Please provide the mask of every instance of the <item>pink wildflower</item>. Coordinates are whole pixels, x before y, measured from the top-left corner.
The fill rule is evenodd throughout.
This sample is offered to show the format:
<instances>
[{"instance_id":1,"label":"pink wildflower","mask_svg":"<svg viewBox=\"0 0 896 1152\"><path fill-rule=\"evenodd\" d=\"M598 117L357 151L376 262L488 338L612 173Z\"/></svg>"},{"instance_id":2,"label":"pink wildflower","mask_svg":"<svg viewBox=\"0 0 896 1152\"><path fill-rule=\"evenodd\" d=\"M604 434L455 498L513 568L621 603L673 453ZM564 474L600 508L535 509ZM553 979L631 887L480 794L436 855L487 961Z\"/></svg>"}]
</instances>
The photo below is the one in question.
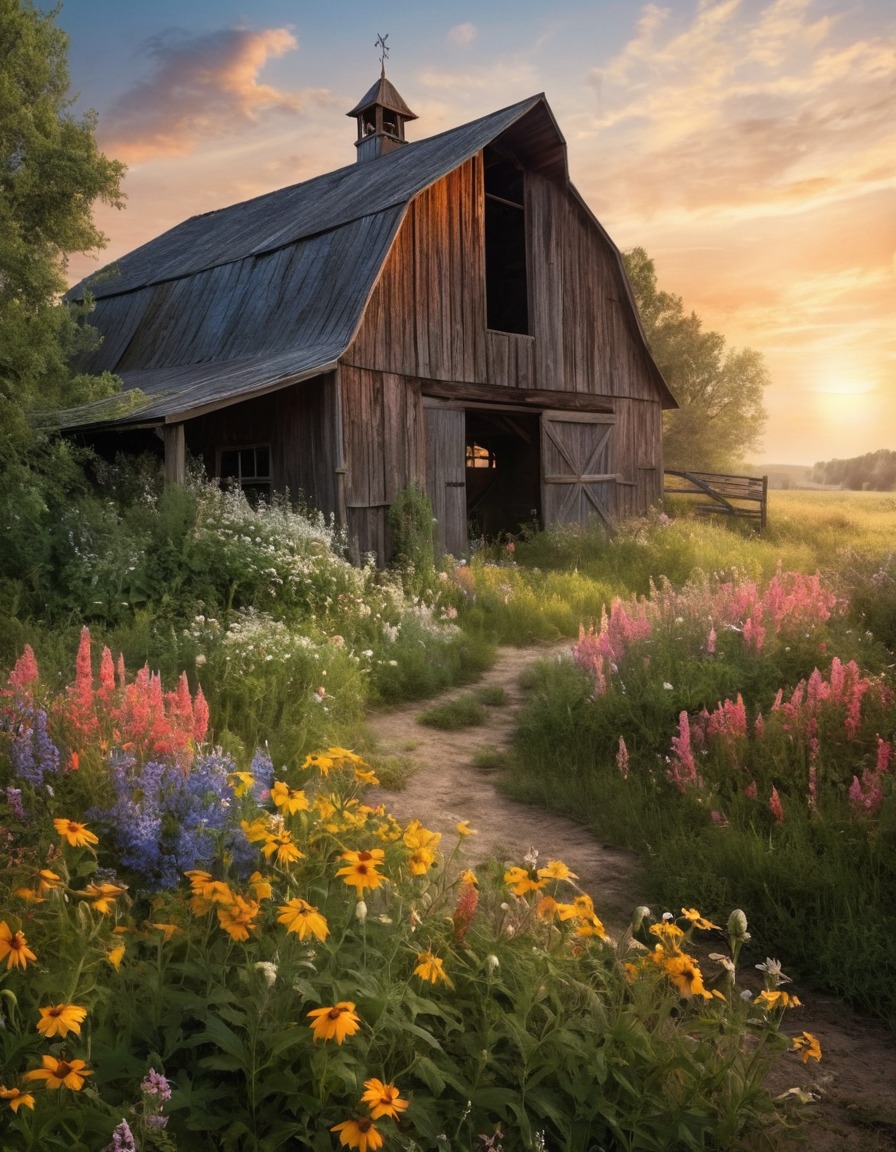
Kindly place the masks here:
<instances>
[{"instance_id":1,"label":"pink wildflower","mask_svg":"<svg viewBox=\"0 0 896 1152\"><path fill-rule=\"evenodd\" d=\"M679 733L671 741L673 753L667 774L679 792L684 793L689 785L694 785L701 787L702 783L696 767L691 746L689 720L687 711L682 710L679 717Z\"/></svg>"},{"instance_id":2,"label":"pink wildflower","mask_svg":"<svg viewBox=\"0 0 896 1152\"><path fill-rule=\"evenodd\" d=\"M878 735L877 739L878 743L876 770L877 774L881 775L885 773L889 770L890 759L892 751L892 747L890 743L885 741Z\"/></svg>"},{"instance_id":3,"label":"pink wildflower","mask_svg":"<svg viewBox=\"0 0 896 1152\"><path fill-rule=\"evenodd\" d=\"M629 756L624 738L620 735L616 761L616 765L620 773L624 779L628 779L629 769Z\"/></svg>"},{"instance_id":4,"label":"pink wildflower","mask_svg":"<svg viewBox=\"0 0 896 1152\"><path fill-rule=\"evenodd\" d=\"M193 705L193 737L197 744L201 744L205 739L208 729L210 715L208 705L203 693L201 686L198 686Z\"/></svg>"},{"instance_id":5,"label":"pink wildflower","mask_svg":"<svg viewBox=\"0 0 896 1152\"><path fill-rule=\"evenodd\" d=\"M756 799L758 794L758 789L755 780L752 780L750 784L744 788L744 796L750 799Z\"/></svg>"},{"instance_id":6,"label":"pink wildflower","mask_svg":"<svg viewBox=\"0 0 896 1152\"><path fill-rule=\"evenodd\" d=\"M31 696L33 688L38 684L39 675L38 666L33 650L30 645L26 644L21 655L17 661L8 678L8 685L14 694Z\"/></svg>"},{"instance_id":7,"label":"pink wildflower","mask_svg":"<svg viewBox=\"0 0 896 1152\"><path fill-rule=\"evenodd\" d=\"M769 808L777 823L784 823L784 814L780 799L776 787L773 786L769 801Z\"/></svg>"},{"instance_id":8,"label":"pink wildflower","mask_svg":"<svg viewBox=\"0 0 896 1152\"><path fill-rule=\"evenodd\" d=\"M707 654L711 655L715 654L716 650L717 635L714 626L711 625L706 644L706 648Z\"/></svg>"}]
</instances>

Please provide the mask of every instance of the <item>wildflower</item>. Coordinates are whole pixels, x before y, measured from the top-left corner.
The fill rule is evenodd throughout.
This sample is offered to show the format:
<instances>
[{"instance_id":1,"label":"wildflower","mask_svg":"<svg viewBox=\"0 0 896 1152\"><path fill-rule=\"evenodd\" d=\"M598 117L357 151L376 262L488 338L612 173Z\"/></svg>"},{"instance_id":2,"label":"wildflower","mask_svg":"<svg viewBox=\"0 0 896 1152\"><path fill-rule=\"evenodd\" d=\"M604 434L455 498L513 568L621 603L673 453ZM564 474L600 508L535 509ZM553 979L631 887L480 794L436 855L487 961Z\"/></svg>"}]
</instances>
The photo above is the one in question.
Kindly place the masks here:
<instances>
[{"instance_id":1,"label":"wildflower","mask_svg":"<svg viewBox=\"0 0 896 1152\"><path fill-rule=\"evenodd\" d=\"M408 1106L408 1102L400 1097L398 1088L393 1083L386 1084L374 1077L364 1082L365 1091L361 1098L362 1102L368 1104L373 1120L385 1116L398 1120L400 1112L405 1111Z\"/></svg>"},{"instance_id":2,"label":"wildflower","mask_svg":"<svg viewBox=\"0 0 896 1152\"><path fill-rule=\"evenodd\" d=\"M317 909L302 899L294 898L279 907L278 923L286 925L288 933L297 933L302 941L312 936L320 942L324 942L329 931L326 919Z\"/></svg>"},{"instance_id":3,"label":"wildflower","mask_svg":"<svg viewBox=\"0 0 896 1152\"><path fill-rule=\"evenodd\" d=\"M321 1040L325 1042L334 1038L340 1046L346 1038L355 1034L361 1026L361 1021L356 1012L354 1002L340 1002L333 1006L316 1009L306 1013L312 1020L310 1026L314 1034L314 1041Z\"/></svg>"},{"instance_id":4,"label":"wildflower","mask_svg":"<svg viewBox=\"0 0 896 1152\"><path fill-rule=\"evenodd\" d=\"M116 1127L113 1132L111 1141L104 1150L104 1152L137 1152L137 1146L134 1139L133 1133L126 1119L124 1117Z\"/></svg>"},{"instance_id":5,"label":"wildflower","mask_svg":"<svg viewBox=\"0 0 896 1152\"><path fill-rule=\"evenodd\" d=\"M359 899L356 903L355 912L354 914L357 920L363 925L366 921L368 913L368 909L365 901Z\"/></svg>"},{"instance_id":6,"label":"wildflower","mask_svg":"<svg viewBox=\"0 0 896 1152\"><path fill-rule=\"evenodd\" d=\"M468 819L456 823L456 831L461 838L477 834L476 830L470 828Z\"/></svg>"},{"instance_id":7,"label":"wildflower","mask_svg":"<svg viewBox=\"0 0 896 1152\"><path fill-rule=\"evenodd\" d=\"M467 884L462 887L452 917L455 934L456 943L462 943L473 920L478 905L479 893L475 886Z\"/></svg>"},{"instance_id":8,"label":"wildflower","mask_svg":"<svg viewBox=\"0 0 896 1152\"><path fill-rule=\"evenodd\" d=\"M108 883L96 885L91 884L84 889L82 894L92 901L93 907L102 914L106 914L112 911L119 896L123 895L126 890L125 887Z\"/></svg>"},{"instance_id":9,"label":"wildflower","mask_svg":"<svg viewBox=\"0 0 896 1152\"><path fill-rule=\"evenodd\" d=\"M821 1060L822 1054L820 1043L814 1035L804 1030L799 1037L793 1037L790 1051L799 1051L802 1063L807 1064L810 1059Z\"/></svg>"},{"instance_id":10,"label":"wildflower","mask_svg":"<svg viewBox=\"0 0 896 1152\"><path fill-rule=\"evenodd\" d=\"M683 953L667 955L662 952L661 946L657 945L657 950L653 955L655 962L659 963L670 980L684 997L689 999L696 995L702 996L705 1000L712 998L703 985L702 976L699 966L693 958Z\"/></svg>"},{"instance_id":11,"label":"wildflower","mask_svg":"<svg viewBox=\"0 0 896 1152\"><path fill-rule=\"evenodd\" d=\"M784 983L790 983L793 981L783 973L780 961L772 958L766 958L766 962L755 965L757 969L765 972L771 980L774 987Z\"/></svg>"},{"instance_id":12,"label":"wildflower","mask_svg":"<svg viewBox=\"0 0 896 1152\"><path fill-rule=\"evenodd\" d=\"M106 961L118 972L123 958L126 950L125 943L119 939L110 943L106 953Z\"/></svg>"},{"instance_id":13,"label":"wildflower","mask_svg":"<svg viewBox=\"0 0 896 1152\"><path fill-rule=\"evenodd\" d=\"M500 960L495 954L489 954L485 960L485 964L488 971L489 975L493 975L500 966Z\"/></svg>"},{"instance_id":14,"label":"wildflower","mask_svg":"<svg viewBox=\"0 0 896 1152\"><path fill-rule=\"evenodd\" d=\"M216 911L220 925L231 937L235 941L245 941L249 939L250 931L254 931L257 926L255 921L259 913L260 907L256 901L248 901L238 894L234 894L233 903L219 906Z\"/></svg>"},{"instance_id":15,"label":"wildflower","mask_svg":"<svg viewBox=\"0 0 896 1152\"><path fill-rule=\"evenodd\" d=\"M236 771L228 774L228 781L236 798L241 798L255 783L254 777L251 772L241 771Z\"/></svg>"},{"instance_id":16,"label":"wildflower","mask_svg":"<svg viewBox=\"0 0 896 1152\"><path fill-rule=\"evenodd\" d=\"M275 854L277 865L284 866L303 858L304 854L293 841L291 834L287 829L283 828L276 832L269 832L262 848L262 854L268 859Z\"/></svg>"},{"instance_id":17,"label":"wildflower","mask_svg":"<svg viewBox=\"0 0 896 1152\"><path fill-rule=\"evenodd\" d=\"M768 802L770 811L778 823L784 823L784 811L776 787L773 786L771 794Z\"/></svg>"},{"instance_id":18,"label":"wildflower","mask_svg":"<svg viewBox=\"0 0 896 1152\"><path fill-rule=\"evenodd\" d=\"M71 1031L80 1036L80 1027L87 1015L87 1009L78 1005L68 1004L59 1004L39 1009L41 1018L37 1025L37 1029L43 1036L50 1038L55 1036L64 1037Z\"/></svg>"},{"instance_id":19,"label":"wildflower","mask_svg":"<svg viewBox=\"0 0 896 1152\"><path fill-rule=\"evenodd\" d=\"M347 851L342 854L341 859L346 860L346 865L337 870L336 875L342 877L345 884L356 888L358 897L362 896L365 889L375 889L380 887L384 879L376 868L385 860L385 852L380 849L373 849L368 851Z\"/></svg>"},{"instance_id":20,"label":"wildflower","mask_svg":"<svg viewBox=\"0 0 896 1152\"><path fill-rule=\"evenodd\" d=\"M74 1059L66 1061L57 1059L51 1055L43 1055L42 1060L43 1067L27 1072L24 1077L25 1081L44 1080L46 1088L57 1089L64 1087L74 1091L79 1091L83 1086L85 1078L93 1074L91 1070L87 1069L84 1060Z\"/></svg>"},{"instance_id":21,"label":"wildflower","mask_svg":"<svg viewBox=\"0 0 896 1152\"><path fill-rule=\"evenodd\" d=\"M629 770L629 754L623 737L620 735L616 759L616 765L624 780L628 778Z\"/></svg>"},{"instance_id":22,"label":"wildflower","mask_svg":"<svg viewBox=\"0 0 896 1152\"><path fill-rule=\"evenodd\" d=\"M539 878L544 879L567 880L572 880L579 879L577 875L571 872L567 865L561 861L557 860L551 860L546 867L537 870L537 874Z\"/></svg>"},{"instance_id":23,"label":"wildflower","mask_svg":"<svg viewBox=\"0 0 896 1152\"><path fill-rule=\"evenodd\" d=\"M156 1097L158 1102L163 1103L169 1101L172 1095L169 1081L162 1074L150 1069L140 1085L140 1089L143 1094Z\"/></svg>"},{"instance_id":24,"label":"wildflower","mask_svg":"<svg viewBox=\"0 0 896 1152\"><path fill-rule=\"evenodd\" d=\"M330 1130L339 1134L340 1142L343 1146L363 1152L373 1151L381 1147L383 1143L383 1137L376 1128L371 1117L363 1117L358 1119L350 1119L334 1126Z\"/></svg>"},{"instance_id":25,"label":"wildflower","mask_svg":"<svg viewBox=\"0 0 896 1152\"><path fill-rule=\"evenodd\" d=\"M251 874L248 885L255 899L259 900L266 899L270 899L273 893L273 889L271 883L263 877L260 872L256 871Z\"/></svg>"},{"instance_id":26,"label":"wildflower","mask_svg":"<svg viewBox=\"0 0 896 1152\"><path fill-rule=\"evenodd\" d=\"M435 985L441 980L451 987L452 983L444 970L443 961L430 951L418 953L417 957L418 963L414 970L414 975L418 976L424 981L428 981Z\"/></svg>"},{"instance_id":27,"label":"wildflower","mask_svg":"<svg viewBox=\"0 0 896 1152\"><path fill-rule=\"evenodd\" d=\"M267 986L272 987L276 981L278 973L278 969L277 965L269 961L259 961L254 964L255 969L261 972Z\"/></svg>"},{"instance_id":28,"label":"wildflower","mask_svg":"<svg viewBox=\"0 0 896 1152\"><path fill-rule=\"evenodd\" d=\"M799 1007L802 1004L796 996L779 990L773 990L765 989L757 995L754 1002L764 1009Z\"/></svg>"},{"instance_id":29,"label":"wildflower","mask_svg":"<svg viewBox=\"0 0 896 1152\"><path fill-rule=\"evenodd\" d=\"M748 931L748 922L745 913L739 909L735 909L729 916L727 924L727 931L729 935L739 940L746 941L750 939L750 935Z\"/></svg>"},{"instance_id":30,"label":"wildflower","mask_svg":"<svg viewBox=\"0 0 896 1152\"><path fill-rule=\"evenodd\" d=\"M709 930L714 929L719 930L719 926L702 917L696 908L681 908L682 916L690 922L693 926L702 930Z\"/></svg>"},{"instance_id":31,"label":"wildflower","mask_svg":"<svg viewBox=\"0 0 896 1152\"><path fill-rule=\"evenodd\" d=\"M650 926L649 933L659 938L662 947L667 953L676 954L680 951L680 946L684 933L679 927L670 921L663 920Z\"/></svg>"},{"instance_id":32,"label":"wildflower","mask_svg":"<svg viewBox=\"0 0 896 1152\"><path fill-rule=\"evenodd\" d=\"M0 921L0 962L6 957L7 969L15 967L26 968L29 961L36 961L36 956L28 947L26 937L22 931L12 931L5 921Z\"/></svg>"},{"instance_id":33,"label":"wildflower","mask_svg":"<svg viewBox=\"0 0 896 1152\"><path fill-rule=\"evenodd\" d=\"M553 896L546 894L538 900L535 909L536 916L540 919L549 922L553 920L558 913L558 909L561 907Z\"/></svg>"},{"instance_id":34,"label":"wildflower","mask_svg":"<svg viewBox=\"0 0 896 1152\"><path fill-rule=\"evenodd\" d=\"M504 881L515 895L521 896L531 891L537 891L545 885L546 881L533 878L528 870L518 866L513 866L504 873Z\"/></svg>"},{"instance_id":35,"label":"wildflower","mask_svg":"<svg viewBox=\"0 0 896 1152\"><path fill-rule=\"evenodd\" d=\"M309 811L310 805L304 791L292 789L283 781L275 781L271 788L271 799L275 806L285 813L292 815L301 811Z\"/></svg>"},{"instance_id":36,"label":"wildflower","mask_svg":"<svg viewBox=\"0 0 896 1152\"><path fill-rule=\"evenodd\" d=\"M322 775L326 777L334 766L334 758L320 753L313 753L308 755L303 763L302 767L308 769L316 769Z\"/></svg>"},{"instance_id":37,"label":"wildflower","mask_svg":"<svg viewBox=\"0 0 896 1152\"><path fill-rule=\"evenodd\" d=\"M67 840L72 847L87 847L98 844L98 837L87 829L85 824L60 818L56 818L53 823L58 834Z\"/></svg>"},{"instance_id":38,"label":"wildflower","mask_svg":"<svg viewBox=\"0 0 896 1152\"><path fill-rule=\"evenodd\" d=\"M417 847L412 850L408 857L408 869L411 875L418 876L426 875L435 861L435 854L431 849L424 847Z\"/></svg>"},{"instance_id":39,"label":"wildflower","mask_svg":"<svg viewBox=\"0 0 896 1152\"><path fill-rule=\"evenodd\" d=\"M149 926L162 934L163 942L168 943L176 933L180 931L179 925L172 923L151 923Z\"/></svg>"},{"instance_id":40,"label":"wildflower","mask_svg":"<svg viewBox=\"0 0 896 1152\"><path fill-rule=\"evenodd\" d=\"M595 936L602 940L607 940L608 938L605 928L602 922L594 913L580 917L580 922L576 930L576 935L582 937L588 937Z\"/></svg>"},{"instance_id":41,"label":"wildflower","mask_svg":"<svg viewBox=\"0 0 896 1152\"><path fill-rule=\"evenodd\" d=\"M4 1086L0 1085L0 1099L9 1101L9 1106L15 1114L21 1106L33 1110L35 1105L34 1097L30 1093L24 1092L17 1087L7 1088Z\"/></svg>"},{"instance_id":42,"label":"wildflower","mask_svg":"<svg viewBox=\"0 0 896 1152\"><path fill-rule=\"evenodd\" d=\"M462 884L467 885L478 886L478 880L475 874L472 870L467 869L461 874L460 879Z\"/></svg>"}]
</instances>

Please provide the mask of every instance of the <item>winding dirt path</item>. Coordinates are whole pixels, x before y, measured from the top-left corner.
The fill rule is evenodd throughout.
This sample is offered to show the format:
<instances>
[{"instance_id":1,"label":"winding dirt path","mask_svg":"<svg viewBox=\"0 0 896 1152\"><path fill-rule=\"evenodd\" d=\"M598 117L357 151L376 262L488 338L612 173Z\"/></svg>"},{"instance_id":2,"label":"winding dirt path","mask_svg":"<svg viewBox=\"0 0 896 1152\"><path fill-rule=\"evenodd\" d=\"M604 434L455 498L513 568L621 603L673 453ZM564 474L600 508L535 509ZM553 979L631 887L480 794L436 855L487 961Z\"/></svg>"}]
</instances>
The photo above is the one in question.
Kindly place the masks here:
<instances>
[{"instance_id":1,"label":"winding dirt path","mask_svg":"<svg viewBox=\"0 0 896 1152\"><path fill-rule=\"evenodd\" d=\"M569 642L529 649L504 648L478 686L500 686L507 692L507 704L489 708L485 725L449 732L419 725L418 715L434 704L431 700L371 714L367 726L378 753L408 757L417 767L403 791L372 789L366 795L369 803L382 803L402 821L418 818L428 828L441 832L448 846L456 842L455 824L467 819L478 834L463 841L464 862L471 867L493 858L516 864L534 847L541 862L561 858L579 877L580 886L591 895L598 913L614 936L623 931L635 906L644 901L638 891L638 861L633 854L603 846L587 829L571 820L510 799L497 790L492 773L473 765L474 754L487 746L505 750L510 744L518 711L526 696L518 681L524 668L539 660L561 658ZM813 992L804 995L804 1006L787 1022L789 1031L805 1029L820 1038L824 1054L821 1062L805 1069L795 1057L781 1062L768 1087L777 1094L796 1087L812 1095L807 1132L781 1147L806 1147L815 1152L896 1152L896 1041L883 1026L852 1013L838 1002ZM437 700L440 704L470 691L469 686L447 692Z\"/></svg>"}]
</instances>

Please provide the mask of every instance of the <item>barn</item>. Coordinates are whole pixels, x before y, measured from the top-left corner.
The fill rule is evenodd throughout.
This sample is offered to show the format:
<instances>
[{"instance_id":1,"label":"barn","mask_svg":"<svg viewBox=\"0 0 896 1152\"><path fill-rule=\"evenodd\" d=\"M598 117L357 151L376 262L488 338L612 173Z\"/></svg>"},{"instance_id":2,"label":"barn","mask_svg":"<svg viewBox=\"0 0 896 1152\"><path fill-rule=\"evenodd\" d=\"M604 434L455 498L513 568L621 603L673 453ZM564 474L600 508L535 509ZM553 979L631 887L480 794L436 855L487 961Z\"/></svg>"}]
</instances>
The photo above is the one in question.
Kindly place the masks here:
<instances>
[{"instance_id":1,"label":"barn","mask_svg":"<svg viewBox=\"0 0 896 1152\"><path fill-rule=\"evenodd\" d=\"M423 141L406 142L405 126L415 115L383 73L350 114L357 121L356 162L333 172L184 222L72 289L72 300L91 292L96 304L91 320L104 339L80 369L117 372L125 384L123 395L63 414L63 429L94 444L99 451L163 451L169 480L183 479L187 452L202 460L208 473L258 496L288 489L344 525L357 555L390 556L388 511L398 492L415 482L425 486L434 508L439 550L464 556L472 533L494 536L536 519L543 525L600 519L608 523L649 509L662 496L661 412L676 405L648 350L618 251L569 180L565 140L542 93Z\"/></svg>"}]
</instances>

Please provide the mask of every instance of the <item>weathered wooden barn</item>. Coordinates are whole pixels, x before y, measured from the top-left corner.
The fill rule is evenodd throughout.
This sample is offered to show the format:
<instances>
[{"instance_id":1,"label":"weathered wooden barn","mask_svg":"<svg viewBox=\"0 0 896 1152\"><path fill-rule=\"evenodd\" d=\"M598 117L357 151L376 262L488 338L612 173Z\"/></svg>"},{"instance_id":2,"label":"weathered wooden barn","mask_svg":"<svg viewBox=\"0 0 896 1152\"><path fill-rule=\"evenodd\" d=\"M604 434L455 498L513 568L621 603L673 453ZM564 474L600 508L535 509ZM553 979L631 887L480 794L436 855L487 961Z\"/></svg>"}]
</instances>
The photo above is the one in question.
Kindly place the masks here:
<instances>
[{"instance_id":1,"label":"weathered wooden barn","mask_svg":"<svg viewBox=\"0 0 896 1152\"><path fill-rule=\"evenodd\" d=\"M93 441L102 452L163 446L169 479L183 477L185 450L203 459L208 473L262 494L287 489L345 524L358 552L389 556L388 510L397 492L415 481L425 485L436 513L439 546L457 556L466 553L470 531L494 535L536 518L543 524L625 517L661 501L662 492L661 410L676 405L646 346L618 251L568 179L566 145L543 94L428 139L406 144L404 126L414 115L383 75L350 114L358 120L357 164L187 221L119 260L115 275L101 274L71 290L73 298L92 292L102 344L82 368L119 373L132 395L65 413L64 428Z\"/></svg>"}]
</instances>

